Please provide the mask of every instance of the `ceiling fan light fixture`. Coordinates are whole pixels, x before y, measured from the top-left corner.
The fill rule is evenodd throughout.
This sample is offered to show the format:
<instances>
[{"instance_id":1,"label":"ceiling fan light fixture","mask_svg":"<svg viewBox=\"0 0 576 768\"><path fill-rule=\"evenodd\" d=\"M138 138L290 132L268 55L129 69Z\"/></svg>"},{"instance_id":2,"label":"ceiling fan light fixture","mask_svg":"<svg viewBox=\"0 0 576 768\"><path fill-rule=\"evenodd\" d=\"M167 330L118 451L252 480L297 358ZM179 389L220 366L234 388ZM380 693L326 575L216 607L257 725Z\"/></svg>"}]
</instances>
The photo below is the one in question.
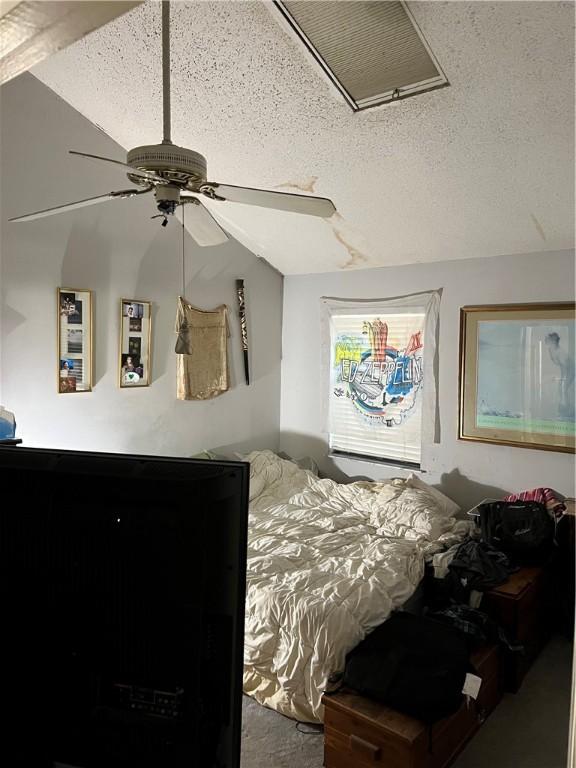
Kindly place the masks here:
<instances>
[{"instance_id":1,"label":"ceiling fan light fixture","mask_svg":"<svg viewBox=\"0 0 576 768\"><path fill-rule=\"evenodd\" d=\"M179 187L171 185L158 185L154 191L158 211L165 216L174 215L176 208L180 203L180 191Z\"/></svg>"}]
</instances>

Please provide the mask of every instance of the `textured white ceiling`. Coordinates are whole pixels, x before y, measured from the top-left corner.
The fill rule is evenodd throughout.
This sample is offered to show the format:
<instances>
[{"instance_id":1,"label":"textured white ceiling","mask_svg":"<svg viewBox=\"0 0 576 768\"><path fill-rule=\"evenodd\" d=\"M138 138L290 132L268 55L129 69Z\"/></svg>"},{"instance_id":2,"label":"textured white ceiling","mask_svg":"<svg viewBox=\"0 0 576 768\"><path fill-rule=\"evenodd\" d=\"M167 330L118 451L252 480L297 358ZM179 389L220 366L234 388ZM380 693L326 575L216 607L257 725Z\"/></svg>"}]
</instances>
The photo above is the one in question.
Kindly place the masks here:
<instances>
[{"instance_id":1,"label":"textured white ceiling","mask_svg":"<svg viewBox=\"0 0 576 768\"><path fill-rule=\"evenodd\" d=\"M209 180L297 192L304 190L333 198L340 215L330 221L227 203L211 205L223 225L245 245L287 274L563 249L574 245L574 2L414 2L409 5L449 79L451 87L354 114L286 30L268 2L173 2L172 13L172 138L176 143L201 151L208 159ZM161 141L160 5L150 1L35 67L34 74L126 148ZM78 173L89 172L89 166L78 160ZM90 153L91 147L70 147Z\"/></svg>"}]
</instances>

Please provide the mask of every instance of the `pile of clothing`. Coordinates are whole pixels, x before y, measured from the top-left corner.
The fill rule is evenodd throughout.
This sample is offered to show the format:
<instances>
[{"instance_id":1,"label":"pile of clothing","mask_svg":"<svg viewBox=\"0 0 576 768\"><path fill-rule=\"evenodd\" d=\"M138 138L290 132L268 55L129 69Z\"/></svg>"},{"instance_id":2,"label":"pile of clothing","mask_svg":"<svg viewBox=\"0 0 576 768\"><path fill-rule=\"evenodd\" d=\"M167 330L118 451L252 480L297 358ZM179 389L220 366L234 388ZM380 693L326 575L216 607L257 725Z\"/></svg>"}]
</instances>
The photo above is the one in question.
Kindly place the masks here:
<instances>
[{"instance_id":1,"label":"pile of clothing","mask_svg":"<svg viewBox=\"0 0 576 768\"><path fill-rule=\"evenodd\" d=\"M556 492L548 488L538 488L507 496L502 501L486 502L478 506L477 529L471 537L443 552L434 555L431 564L434 577L428 581L427 597L428 615L451 624L461 630L472 639L481 643L499 641L512 650L522 650L511 645L503 630L479 610L484 592L492 589L506 582L510 574L523 565L545 565L555 569L561 548L558 533L567 506Z\"/></svg>"}]
</instances>

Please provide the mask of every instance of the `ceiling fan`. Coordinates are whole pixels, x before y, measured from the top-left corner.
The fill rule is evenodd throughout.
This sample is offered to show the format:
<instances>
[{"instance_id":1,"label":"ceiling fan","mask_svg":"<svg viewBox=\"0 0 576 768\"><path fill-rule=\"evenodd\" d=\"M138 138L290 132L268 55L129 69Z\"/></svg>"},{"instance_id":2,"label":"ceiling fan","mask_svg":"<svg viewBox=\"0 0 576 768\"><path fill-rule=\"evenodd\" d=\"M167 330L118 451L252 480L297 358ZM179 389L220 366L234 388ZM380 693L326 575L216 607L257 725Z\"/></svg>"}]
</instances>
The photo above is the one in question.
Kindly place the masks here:
<instances>
[{"instance_id":1,"label":"ceiling fan","mask_svg":"<svg viewBox=\"0 0 576 768\"><path fill-rule=\"evenodd\" d=\"M126 168L128 178L137 188L116 191L9 219L13 222L27 221L68 211L118 198L127 198L154 192L157 208L164 227L179 206L189 205L186 218L194 238L200 246L209 246L221 244L229 240L227 235L200 200L200 196L205 196L213 200L234 202L328 218L337 210L330 199L326 198L235 186L207 181L207 165L205 157L194 150L174 145L171 140L170 89L170 0L162 0L162 63L163 85L163 127L164 137L161 144L136 147L128 152L126 162L87 153L70 150L71 155L114 164Z\"/></svg>"}]
</instances>

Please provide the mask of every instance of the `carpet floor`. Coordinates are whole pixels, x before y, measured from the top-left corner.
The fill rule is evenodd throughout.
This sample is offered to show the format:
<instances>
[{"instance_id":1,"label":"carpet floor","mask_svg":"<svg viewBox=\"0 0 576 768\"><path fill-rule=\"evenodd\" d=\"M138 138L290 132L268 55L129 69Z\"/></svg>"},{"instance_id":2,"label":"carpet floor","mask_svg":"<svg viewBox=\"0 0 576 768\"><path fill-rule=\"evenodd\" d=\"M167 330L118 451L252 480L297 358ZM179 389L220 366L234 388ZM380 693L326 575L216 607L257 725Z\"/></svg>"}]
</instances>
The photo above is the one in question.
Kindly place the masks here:
<instances>
[{"instance_id":1,"label":"carpet floor","mask_svg":"<svg viewBox=\"0 0 576 768\"><path fill-rule=\"evenodd\" d=\"M243 707L242 745L241 768L320 768L323 764L323 732L321 726L317 727L306 725L298 726L304 729L313 731L313 733L304 733L297 729L297 722L260 705L249 697L244 696Z\"/></svg>"},{"instance_id":2,"label":"carpet floor","mask_svg":"<svg viewBox=\"0 0 576 768\"><path fill-rule=\"evenodd\" d=\"M560 636L555 636L544 649L527 675L519 692L515 694L506 694L501 702L453 765L455 768L566 768L570 704L572 643ZM297 730L295 721L263 707L245 695L243 705L242 751L241 768L323 768L323 737L318 729L311 735Z\"/></svg>"}]
</instances>

